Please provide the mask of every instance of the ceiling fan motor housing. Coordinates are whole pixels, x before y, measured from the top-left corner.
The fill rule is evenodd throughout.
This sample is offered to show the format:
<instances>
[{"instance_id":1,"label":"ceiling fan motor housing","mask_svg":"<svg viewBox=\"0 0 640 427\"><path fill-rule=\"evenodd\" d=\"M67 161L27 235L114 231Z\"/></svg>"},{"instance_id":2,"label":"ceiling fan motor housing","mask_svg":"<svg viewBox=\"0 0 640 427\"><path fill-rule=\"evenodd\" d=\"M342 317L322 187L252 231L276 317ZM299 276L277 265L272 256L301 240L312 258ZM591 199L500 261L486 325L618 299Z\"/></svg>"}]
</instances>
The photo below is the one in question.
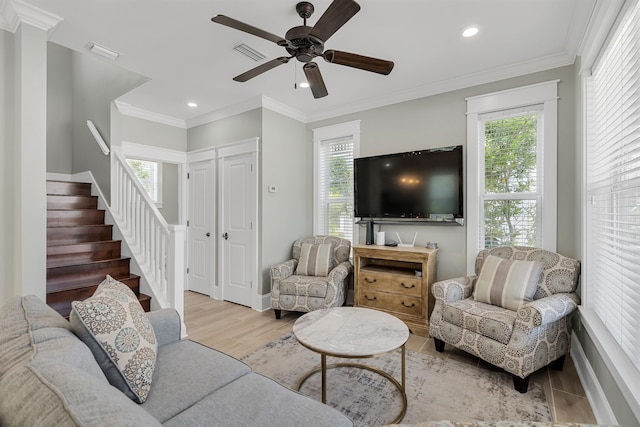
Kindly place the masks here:
<instances>
[{"instance_id":1,"label":"ceiling fan motor housing","mask_svg":"<svg viewBox=\"0 0 640 427\"><path fill-rule=\"evenodd\" d=\"M322 55L324 48L324 43L320 40L314 37L309 37L309 33L313 28L309 26L296 26L287 31L285 38L290 41L290 42L293 47L286 47L287 52L293 56L295 56L298 61L306 63L312 60L317 56Z\"/></svg>"}]
</instances>

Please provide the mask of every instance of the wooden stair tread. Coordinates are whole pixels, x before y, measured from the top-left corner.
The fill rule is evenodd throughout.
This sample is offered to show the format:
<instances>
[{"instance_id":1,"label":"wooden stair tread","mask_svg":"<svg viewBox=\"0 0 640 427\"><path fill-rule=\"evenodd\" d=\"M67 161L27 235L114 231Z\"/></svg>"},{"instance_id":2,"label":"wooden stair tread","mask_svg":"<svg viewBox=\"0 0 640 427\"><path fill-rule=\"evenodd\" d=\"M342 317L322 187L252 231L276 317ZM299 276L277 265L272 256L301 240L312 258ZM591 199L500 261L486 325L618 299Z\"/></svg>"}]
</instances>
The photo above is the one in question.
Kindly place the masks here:
<instances>
[{"instance_id":1,"label":"wooden stair tread","mask_svg":"<svg viewBox=\"0 0 640 427\"><path fill-rule=\"evenodd\" d=\"M54 289L47 289L47 295L50 295L67 291L84 289L85 288L96 287L105 280L106 276L100 279L95 279L79 280L72 282L67 282L60 286L59 286ZM141 278L139 275L129 273L131 274L125 275L111 276L115 279L126 284L129 284L126 282L133 280Z\"/></svg>"},{"instance_id":2,"label":"wooden stair tread","mask_svg":"<svg viewBox=\"0 0 640 427\"><path fill-rule=\"evenodd\" d=\"M121 241L117 240L111 240L107 241L102 241L49 246L47 248L47 268L84 264L90 262L112 260L122 258L121 249Z\"/></svg>"},{"instance_id":3,"label":"wooden stair tread","mask_svg":"<svg viewBox=\"0 0 640 427\"><path fill-rule=\"evenodd\" d=\"M105 209L98 209L98 197L91 195L92 184L52 180L47 180L47 304L65 317L69 316L72 301L85 299L91 296L108 275L126 284L137 296L145 311L149 311L151 297L140 293L140 276L130 273L130 258L122 256L122 241L113 239L113 226L105 223Z\"/></svg>"}]
</instances>

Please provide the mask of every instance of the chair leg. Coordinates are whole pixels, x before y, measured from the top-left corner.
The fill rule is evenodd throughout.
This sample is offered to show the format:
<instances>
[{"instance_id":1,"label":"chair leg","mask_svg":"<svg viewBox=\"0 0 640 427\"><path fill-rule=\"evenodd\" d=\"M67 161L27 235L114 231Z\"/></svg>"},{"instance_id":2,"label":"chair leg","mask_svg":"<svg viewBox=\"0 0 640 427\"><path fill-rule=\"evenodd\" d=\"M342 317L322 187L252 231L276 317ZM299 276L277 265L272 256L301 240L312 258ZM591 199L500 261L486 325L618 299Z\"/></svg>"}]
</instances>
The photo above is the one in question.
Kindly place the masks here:
<instances>
[{"instance_id":1,"label":"chair leg","mask_svg":"<svg viewBox=\"0 0 640 427\"><path fill-rule=\"evenodd\" d=\"M281 319L281 310L279 309L274 309L275 318L277 319Z\"/></svg>"},{"instance_id":2,"label":"chair leg","mask_svg":"<svg viewBox=\"0 0 640 427\"><path fill-rule=\"evenodd\" d=\"M531 376L524 377L526 378L521 378L517 376L512 374L512 377L515 390L521 393L526 393L528 389L529 377Z\"/></svg>"},{"instance_id":3,"label":"chair leg","mask_svg":"<svg viewBox=\"0 0 640 427\"><path fill-rule=\"evenodd\" d=\"M559 371L562 371L565 358L566 355L564 355L550 363L549 366L551 369Z\"/></svg>"},{"instance_id":4,"label":"chair leg","mask_svg":"<svg viewBox=\"0 0 640 427\"><path fill-rule=\"evenodd\" d=\"M434 337L434 342L436 351L440 352L440 353L444 352L445 342L439 339Z\"/></svg>"}]
</instances>

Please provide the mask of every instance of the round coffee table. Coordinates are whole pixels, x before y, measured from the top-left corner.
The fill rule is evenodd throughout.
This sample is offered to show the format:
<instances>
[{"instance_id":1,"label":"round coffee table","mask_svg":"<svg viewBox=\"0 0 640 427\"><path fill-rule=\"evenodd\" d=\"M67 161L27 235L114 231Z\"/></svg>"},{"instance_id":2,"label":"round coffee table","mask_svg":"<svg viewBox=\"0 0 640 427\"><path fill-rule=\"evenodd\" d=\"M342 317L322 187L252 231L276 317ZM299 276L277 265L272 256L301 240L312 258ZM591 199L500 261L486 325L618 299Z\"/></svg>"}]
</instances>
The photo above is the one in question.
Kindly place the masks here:
<instances>
[{"instance_id":1,"label":"round coffee table","mask_svg":"<svg viewBox=\"0 0 640 427\"><path fill-rule=\"evenodd\" d=\"M297 390L299 390L307 379L316 372L321 371L322 375L322 402L326 404L326 379L327 369L337 367L354 367L369 370L382 376L394 384L400 393L403 401L402 410L398 416L391 424L401 421L406 413L407 407L407 399L405 387L405 344L409 336L409 331L404 322L389 314L380 311L359 307L335 307L307 313L299 318L293 325L293 333L300 344L321 355L321 366L312 370L303 376L298 383ZM388 373L371 366L353 363L339 363L327 365L326 360L327 356L350 359L357 358L368 358L380 356L391 352L401 348L401 383Z\"/></svg>"}]
</instances>

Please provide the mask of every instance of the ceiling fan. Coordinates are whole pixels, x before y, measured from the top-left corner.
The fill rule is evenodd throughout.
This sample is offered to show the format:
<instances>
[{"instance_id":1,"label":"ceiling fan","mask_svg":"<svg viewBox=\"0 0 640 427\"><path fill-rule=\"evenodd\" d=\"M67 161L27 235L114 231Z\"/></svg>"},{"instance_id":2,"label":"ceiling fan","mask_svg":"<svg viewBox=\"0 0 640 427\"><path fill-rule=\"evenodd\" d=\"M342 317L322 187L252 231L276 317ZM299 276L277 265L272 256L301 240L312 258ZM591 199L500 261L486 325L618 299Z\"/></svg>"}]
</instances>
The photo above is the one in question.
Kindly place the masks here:
<instances>
[{"instance_id":1,"label":"ceiling fan","mask_svg":"<svg viewBox=\"0 0 640 427\"><path fill-rule=\"evenodd\" d=\"M294 27L288 30L284 38L220 14L214 17L212 21L271 41L285 48L291 56L285 56L273 59L233 78L234 81L244 82L280 65L288 63L290 59L295 58L299 61L304 63L303 69L314 98L320 98L326 96L328 92L317 63L312 61L317 57L322 57L328 62L386 75L393 70L394 62L336 50L324 50L324 43L340 28L360 10L360 5L353 0L334 0L313 27L307 26L307 19L314 13L314 6L308 1L299 2L296 6L296 11L303 20L303 25Z\"/></svg>"}]
</instances>

